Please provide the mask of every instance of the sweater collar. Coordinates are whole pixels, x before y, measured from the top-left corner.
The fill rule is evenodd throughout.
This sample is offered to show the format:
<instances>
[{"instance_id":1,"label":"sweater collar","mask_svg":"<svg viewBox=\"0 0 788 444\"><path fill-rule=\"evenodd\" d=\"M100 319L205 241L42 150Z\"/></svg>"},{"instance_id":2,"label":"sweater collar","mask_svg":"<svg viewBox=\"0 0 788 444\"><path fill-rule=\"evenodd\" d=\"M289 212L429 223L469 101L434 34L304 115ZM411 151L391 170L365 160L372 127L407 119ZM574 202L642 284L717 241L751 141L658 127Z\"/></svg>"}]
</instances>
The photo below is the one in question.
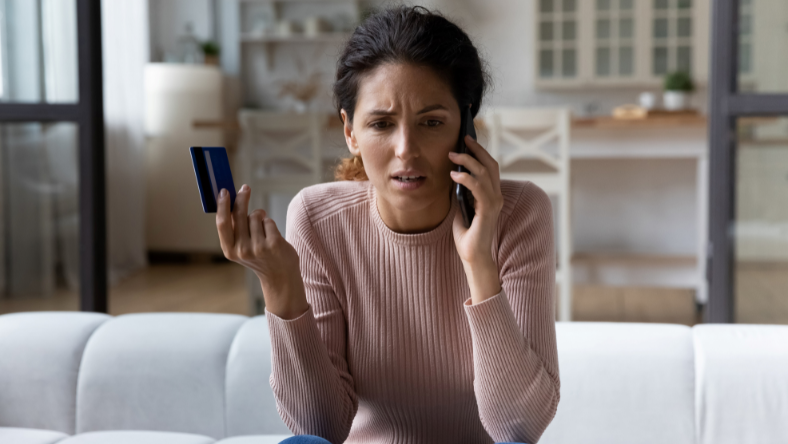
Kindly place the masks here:
<instances>
[{"instance_id":1,"label":"sweater collar","mask_svg":"<svg viewBox=\"0 0 788 444\"><path fill-rule=\"evenodd\" d=\"M455 214L459 207L456 199L451 198L451 207L447 215L444 219L438 226L431 230L426 232L410 234L396 232L389 228L381 218L377 205L377 195L375 187L368 181L368 200L370 215L374 224L382 235L389 240L400 244L411 245L421 245L432 244L443 238L448 234L450 235Z\"/></svg>"}]
</instances>

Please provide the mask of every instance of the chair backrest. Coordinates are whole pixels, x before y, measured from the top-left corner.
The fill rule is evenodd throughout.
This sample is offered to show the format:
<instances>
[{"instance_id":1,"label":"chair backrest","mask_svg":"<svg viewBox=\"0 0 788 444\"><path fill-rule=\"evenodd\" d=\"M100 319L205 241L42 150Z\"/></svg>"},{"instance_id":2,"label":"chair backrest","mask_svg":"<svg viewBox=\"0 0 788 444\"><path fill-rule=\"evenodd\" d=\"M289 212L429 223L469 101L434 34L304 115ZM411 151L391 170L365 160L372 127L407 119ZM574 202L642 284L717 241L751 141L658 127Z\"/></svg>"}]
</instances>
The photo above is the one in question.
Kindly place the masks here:
<instances>
[{"instance_id":1,"label":"chair backrest","mask_svg":"<svg viewBox=\"0 0 788 444\"><path fill-rule=\"evenodd\" d=\"M502 170L521 159L536 159L553 168L558 174L568 169L569 153L570 121L570 113L568 109L560 108L527 108L491 107L484 113L484 120L489 130L489 138L490 153L499 163ZM514 146L509 150L503 151L504 144ZM557 150L548 150L552 144L557 144Z\"/></svg>"},{"instance_id":2,"label":"chair backrest","mask_svg":"<svg viewBox=\"0 0 788 444\"><path fill-rule=\"evenodd\" d=\"M265 177L294 176L311 178L313 183L320 183L322 176L322 147L321 135L329 116L324 113L308 113L300 114L269 111L249 110L239 110L239 120L241 128L241 165L244 170L244 180L251 181Z\"/></svg>"}]
</instances>

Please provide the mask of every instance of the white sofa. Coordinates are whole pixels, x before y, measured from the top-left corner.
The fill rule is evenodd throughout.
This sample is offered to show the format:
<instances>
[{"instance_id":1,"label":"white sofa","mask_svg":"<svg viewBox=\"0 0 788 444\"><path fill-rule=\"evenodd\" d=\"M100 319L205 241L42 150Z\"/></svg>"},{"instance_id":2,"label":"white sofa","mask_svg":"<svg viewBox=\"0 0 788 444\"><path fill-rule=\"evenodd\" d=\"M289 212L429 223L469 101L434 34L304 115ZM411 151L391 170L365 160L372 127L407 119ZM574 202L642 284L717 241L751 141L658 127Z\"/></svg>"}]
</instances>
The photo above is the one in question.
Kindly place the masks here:
<instances>
[{"instance_id":1,"label":"white sofa","mask_svg":"<svg viewBox=\"0 0 788 444\"><path fill-rule=\"evenodd\" d=\"M268 380L270 373L270 345L265 317L186 313L135 314L115 317L80 312L40 312L0 315L0 444L212 444L275 444L290 434L278 415ZM557 330L562 388L558 414L539 443L584 444L648 443L761 444L788 442L788 326L708 325L693 327L659 324L558 323Z\"/></svg>"}]
</instances>

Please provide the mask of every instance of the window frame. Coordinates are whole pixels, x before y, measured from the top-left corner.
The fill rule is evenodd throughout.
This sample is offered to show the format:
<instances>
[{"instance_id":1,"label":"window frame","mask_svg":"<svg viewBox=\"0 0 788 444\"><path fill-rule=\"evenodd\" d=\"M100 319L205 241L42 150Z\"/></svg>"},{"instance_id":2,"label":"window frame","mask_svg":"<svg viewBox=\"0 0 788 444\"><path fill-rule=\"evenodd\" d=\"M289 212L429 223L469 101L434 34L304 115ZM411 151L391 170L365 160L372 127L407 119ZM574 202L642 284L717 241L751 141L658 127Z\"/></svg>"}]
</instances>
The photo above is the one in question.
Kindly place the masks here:
<instances>
[{"instance_id":1,"label":"window frame","mask_svg":"<svg viewBox=\"0 0 788 444\"><path fill-rule=\"evenodd\" d=\"M101 0L76 0L77 13L78 79L79 101L73 104L27 103L12 103L0 102L0 123L22 123L73 122L79 125L79 184L80 250L79 254L80 270L80 311L108 313L107 288L105 145L104 133L102 63Z\"/></svg>"},{"instance_id":2,"label":"window frame","mask_svg":"<svg viewBox=\"0 0 788 444\"><path fill-rule=\"evenodd\" d=\"M713 19L710 74L709 133L710 150L709 155L709 237L707 253L707 280L709 284L709 298L703 321L711 323L735 323L734 275L735 267L736 176L737 140L736 126L738 118L760 116L788 116L788 93L740 93L738 78L739 22L740 0L716 0L712 11Z\"/></svg>"}]
</instances>

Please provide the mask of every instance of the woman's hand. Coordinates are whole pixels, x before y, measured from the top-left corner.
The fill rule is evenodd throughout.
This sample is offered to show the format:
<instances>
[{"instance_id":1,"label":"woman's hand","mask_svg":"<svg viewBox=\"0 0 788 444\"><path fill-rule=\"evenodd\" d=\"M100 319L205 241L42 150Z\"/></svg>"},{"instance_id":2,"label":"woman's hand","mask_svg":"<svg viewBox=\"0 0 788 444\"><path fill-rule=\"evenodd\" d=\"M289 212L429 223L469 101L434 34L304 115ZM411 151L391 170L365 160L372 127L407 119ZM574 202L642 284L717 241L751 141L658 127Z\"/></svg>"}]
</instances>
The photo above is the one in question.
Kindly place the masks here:
<instances>
[{"instance_id":1,"label":"woman's hand","mask_svg":"<svg viewBox=\"0 0 788 444\"><path fill-rule=\"evenodd\" d=\"M261 209L254 210L251 214L247 214L251 190L245 183L237 193L234 208L231 214L229 194L226 190L222 189L219 195L216 223L222 251L227 259L247 267L256 274L261 283L267 310L275 315L284 319L294 319L307 311L308 305L299 266L299 258L295 248L282 237L274 221Z\"/></svg>"},{"instance_id":2,"label":"woman's hand","mask_svg":"<svg viewBox=\"0 0 788 444\"><path fill-rule=\"evenodd\" d=\"M457 210L453 224L453 234L457 250L464 266L470 287L473 303L480 302L499 293L501 289L497 266L492 259L492 243L499 215L503 206L503 198L500 187L500 175L498 162L470 136L465 136L465 144L475 156L450 152L449 157L454 163L462 165L468 169L471 174L452 171L451 176L454 181L467 187L474 196L475 215L470 228L465 228L461 212Z\"/></svg>"}]
</instances>

